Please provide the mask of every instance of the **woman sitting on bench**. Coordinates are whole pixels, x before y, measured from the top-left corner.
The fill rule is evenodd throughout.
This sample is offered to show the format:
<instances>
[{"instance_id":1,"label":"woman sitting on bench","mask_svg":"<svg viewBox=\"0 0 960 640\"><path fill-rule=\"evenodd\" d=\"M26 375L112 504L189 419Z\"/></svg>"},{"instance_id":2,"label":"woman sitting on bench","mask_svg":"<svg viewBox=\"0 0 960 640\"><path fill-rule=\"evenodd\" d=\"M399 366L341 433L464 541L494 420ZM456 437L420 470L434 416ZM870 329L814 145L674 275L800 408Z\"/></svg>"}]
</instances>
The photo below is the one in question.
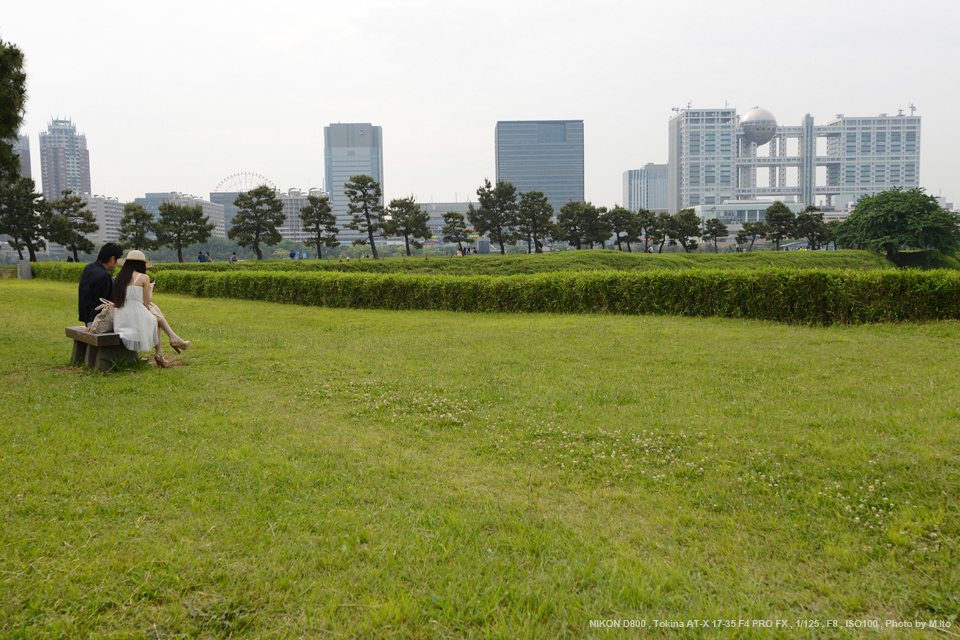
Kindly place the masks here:
<instances>
[{"instance_id":1,"label":"woman sitting on bench","mask_svg":"<svg viewBox=\"0 0 960 640\"><path fill-rule=\"evenodd\" d=\"M144 271L153 266L139 250L128 251L127 258L117 261L122 267L114 282L114 331L119 334L124 346L132 351L147 351L155 348L155 363L162 368L169 367L169 362L163 358L160 329L167 333L171 346L178 352L189 347L191 342L183 340L176 335L157 307L151 304L154 285Z\"/></svg>"}]
</instances>

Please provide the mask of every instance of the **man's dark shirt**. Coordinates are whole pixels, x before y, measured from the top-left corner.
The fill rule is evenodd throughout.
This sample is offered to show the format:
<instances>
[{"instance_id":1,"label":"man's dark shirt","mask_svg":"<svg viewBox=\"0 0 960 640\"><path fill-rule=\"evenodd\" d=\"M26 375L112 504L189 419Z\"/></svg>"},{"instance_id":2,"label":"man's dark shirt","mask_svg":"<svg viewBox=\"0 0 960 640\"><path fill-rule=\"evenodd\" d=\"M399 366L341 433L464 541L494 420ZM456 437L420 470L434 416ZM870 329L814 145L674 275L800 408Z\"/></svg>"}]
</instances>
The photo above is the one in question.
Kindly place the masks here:
<instances>
[{"instance_id":1,"label":"man's dark shirt","mask_svg":"<svg viewBox=\"0 0 960 640\"><path fill-rule=\"evenodd\" d=\"M82 273L79 288L79 320L85 323L92 322L97 315L96 307L103 303L98 300L102 297L113 302L113 281L109 273L101 263L94 261L86 266Z\"/></svg>"}]
</instances>

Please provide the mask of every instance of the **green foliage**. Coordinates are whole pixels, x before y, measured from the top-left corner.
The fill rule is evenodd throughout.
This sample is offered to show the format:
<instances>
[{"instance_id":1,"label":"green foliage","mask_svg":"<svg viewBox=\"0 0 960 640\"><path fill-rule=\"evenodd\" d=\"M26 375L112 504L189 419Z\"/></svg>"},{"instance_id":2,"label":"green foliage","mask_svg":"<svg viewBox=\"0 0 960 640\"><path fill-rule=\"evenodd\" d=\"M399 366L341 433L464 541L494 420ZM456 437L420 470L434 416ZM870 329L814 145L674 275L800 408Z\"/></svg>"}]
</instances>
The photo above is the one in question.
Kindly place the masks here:
<instances>
[{"instance_id":1,"label":"green foliage","mask_svg":"<svg viewBox=\"0 0 960 640\"><path fill-rule=\"evenodd\" d=\"M155 225L154 216L141 205L137 203L127 203L124 207L124 213L120 224L118 242L125 250L136 249L143 251L149 251L158 247L155 237ZM149 237L154 234L154 238Z\"/></svg>"},{"instance_id":2,"label":"green foliage","mask_svg":"<svg viewBox=\"0 0 960 640\"><path fill-rule=\"evenodd\" d=\"M469 235L466 226L464 215L456 212L447 212L443 214L444 225L441 230L443 242L457 243L459 250L464 251L463 243L473 243L474 241Z\"/></svg>"},{"instance_id":3,"label":"green foliage","mask_svg":"<svg viewBox=\"0 0 960 640\"><path fill-rule=\"evenodd\" d=\"M73 253L73 258L75 262L79 261L78 252L91 253L95 247L94 243L85 236L95 233L100 229L95 217L87 208L81 196L75 195L69 189L63 191L60 199L45 203L43 215L47 240L62 245L69 251Z\"/></svg>"},{"instance_id":4,"label":"green foliage","mask_svg":"<svg viewBox=\"0 0 960 640\"><path fill-rule=\"evenodd\" d=\"M643 252L647 253L650 248L650 242L659 243L655 238L657 231L657 216L651 211L644 209L640 209L637 213L637 223L644 241Z\"/></svg>"},{"instance_id":5,"label":"green foliage","mask_svg":"<svg viewBox=\"0 0 960 640\"><path fill-rule=\"evenodd\" d=\"M318 259L323 257L322 250L324 246L332 249L340 244L337 238L339 231L336 218L332 211L332 206L327 195L318 196L308 195L308 204L299 210L304 232L307 236L307 241L315 246L317 250Z\"/></svg>"},{"instance_id":6,"label":"green foliage","mask_svg":"<svg viewBox=\"0 0 960 640\"><path fill-rule=\"evenodd\" d=\"M24 71L24 55L15 45L0 40L0 181L14 180L19 173L20 164L18 156L14 153L11 141L15 140L24 117L26 98L26 75Z\"/></svg>"},{"instance_id":7,"label":"green foliage","mask_svg":"<svg viewBox=\"0 0 960 640\"><path fill-rule=\"evenodd\" d=\"M701 233L701 223L700 219L696 214L693 209L683 209L672 216L672 223L669 230L670 237L682 246L685 252L690 252L695 251L698 245L696 239L700 237Z\"/></svg>"},{"instance_id":8,"label":"green foliage","mask_svg":"<svg viewBox=\"0 0 960 640\"><path fill-rule=\"evenodd\" d=\"M718 254L718 247L717 243L718 239L727 237L729 233L727 226L718 219L716 218L710 218L704 226L703 237L704 241L713 241L714 247L714 252Z\"/></svg>"},{"instance_id":9,"label":"green foliage","mask_svg":"<svg viewBox=\"0 0 960 640\"><path fill-rule=\"evenodd\" d=\"M517 212L517 236L527 244L527 253L542 253L545 241L550 237L552 228L551 221L553 214L553 208L544 193L540 191L529 191L520 194L520 199Z\"/></svg>"},{"instance_id":10,"label":"green foliage","mask_svg":"<svg viewBox=\"0 0 960 640\"><path fill-rule=\"evenodd\" d=\"M632 244L639 241L641 232L641 222L637 213L632 212L621 206L616 206L605 214L607 225L612 233L614 242L620 251L623 251L622 243L626 243L628 252L632 252Z\"/></svg>"},{"instance_id":11,"label":"green foliage","mask_svg":"<svg viewBox=\"0 0 960 640\"><path fill-rule=\"evenodd\" d=\"M824 221L822 212L815 206L810 205L802 212L796 215L794 230L795 237L807 239L810 250L816 250L825 245L829 242L830 238L828 227Z\"/></svg>"},{"instance_id":12,"label":"green foliage","mask_svg":"<svg viewBox=\"0 0 960 640\"><path fill-rule=\"evenodd\" d=\"M362 243L370 245L375 261L379 256L374 238L383 229L385 212L382 203L382 192L381 185L370 176L362 175L356 175L344 184L344 192L349 199L348 212L352 217L352 221L346 225L346 228L355 230L365 234L366 238L361 239Z\"/></svg>"},{"instance_id":13,"label":"green foliage","mask_svg":"<svg viewBox=\"0 0 960 640\"><path fill-rule=\"evenodd\" d=\"M766 225L767 233L767 239L775 242L776 250L779 251L781 241L786 238L793 237L796 227L796 216L782 201L775 201L771 206L766 209L764 221Z\"/></svg>"},{"instance_id":14,"label":"green foliage","mask_svg":"<svg viewBox=\"0 0 960 640\"><path fill-rule=\"evenodd\" d=\"M658 246L658 254L662 253L664 246L668 241L670 245L675 245L676 241L671 237L671 233L674 223L673 216L665 212L659 212L656 216L652 224L647 229L648 236L653 243Z\"/></svg>"},{"instance_id":15,"label":"green foliage","mask_svg":"<svg viewBox=\"0 0 960 640\"><path fill-rule=\"evenodd\" d=\"M232 219L232 225L228 233L228 238L236 241L239 246L252 248L258 260L263 259L261 245L274 246L281 241L282 237L277 228L283 224L286 219L283 209L283 203L277 198L273 189L266 185L262 185L250 191L238 195L233 204L239 209Z\"/></svg>"},{"instance_id":16,"label":"green foliage","mask_svg":"<svg viewBox=\"0 0 960 640\"><path fill-rule=\"evenodd\" d=\"M901 268L926 270L935 269L951 269L960 270L960 254L948 255L926 250L918 251L914 250L900 251L892 258L891 262Z\"/></svg>"},{"instance_id":17,"label":"green foliage","mask_svg":"<svg viewBox=\"0 0 960 640\"><path fill-rule=\"evenodd\" d=\"M178 262L183 262L183 249L191 245L204 242L210 237L215 225L209 222L209 218L203 215L202 205L180 205L168 201L160 204L158 208L159 218L155 226L155 230L158 246L171 247L177 251Z\"/></svg>"},{"instance_id":18,"label":"green foliage","mask_svg":"<svg viewBox=\"0 0 960 640\"><path fill-rule=\"evenodd\" d=\"M11 180L0 179L0 234L6 234L11 238L10 245L18 251L19 258L23 260L23 248L27 249L29 262L36 262L36 252L46 246L43 239L44 231L44 223L40 213L43 209L41 195L35 192L35 185L33 179L17 176Z\"/></svg>"},{"instance_id":19,"label":"green foliage","mask_svg":"<svg viewBox=\"0 0 960 640\"><path fill-rule=\"evenodd\" d=\"M414 196L392 200L387 208L384 229L388 236L403 237L405 242L406 254L411 256L411 245L420 250L424 246L418 239L426 240L432 237L432 232L428 229L429 214L418 205Z\"/></svg>"},{"instance_id":20,"label":"green foliage","mask_svg":"<svg viewBox=\"0 0 960 640\"><path fill-rule=\"evenodd\" d=\"M495 187L491 184L489 180L485 178L484 185L477 189L478 201L478 209L469 204L467 217L477 234L488 236L491 242L496 243L500 248L501 255L506 254L505 245L516 242L517 212L518 207L516 189L510 182L498 181Z\"/></svg>"},{"instance_id":21,"label":"green foliage","mask_svg":"<svg viewBox=\"0 0 960 640\"><path fill-rule=\"evenodd\" d=\"M447 259L413 260L394 258L380 260L356 260L356 254L351 254L352 262L268 260L243 262L234 267L221 260L215 263L178 262L156 263L150 273L163 273L173 271L230 272L243 271L262 271L403 273L462 275L491 275L500 276L579 271L682 271L707 269L754 270L774 267L792 269L844 269L865 271L890 268L895 266L883 257L872 252L854 250L805 252L698 253L647 254L600 250L554 252L542 254L476 255L469 260ZM34 275L39 278L78 282L83 265L58 262L39 262L34 265ZM366 248L356 251L366 253Z\"/></svg>"},{"instance_id":22,"label":"green foliage","mask_svg":"<svg viewBox=\"0 0 960 640\"><path fill-rule=\"evenodd\" d=\"M605 215L606 208L598 208L588 202L569 201L562 206L556 218L554 239L573 245L578 251L588 246L592 249L596 243L602 244L610 238L611 232L610 222Z\"/></svg>"},{"instance_id":23,"label":"green foliage","mask_svg":"<svg viewBox=\"0 0 960 640\"><path fill-rule=\"evenodd\" d=\"M898 188L861 198L852 212L835 230L837 242L843 246L854 246L883 253L891 260L898 252L908 249L925 249L937 254L949 254L960 250L960 214L943 210L934 197L926 194L922 188L915 188L905 191Z\"/></svg>"},{"instance_id":24,"label":"green foliage","mask_svg":"<svg viewBox=\"0 0 960 640\"><path fill-rule=\"evenodd\" d=\"M960 319L960 272L955 271L784 269L773 268L749 271L713 269L675 271L657 270L637 272L609 271L577 272L564 271L511 276L463 276L423 274L315 271L244 271L216 272L182 269L165 271L157 279L157 292L348 308L500 312L601 313L734 317L818 325Z\"/></svg>"},{"instance_id":25,"label":"green foliage","mask_svg":"<svg viewBox=\"0 0 960 640\"><path fill-rule=\"evenodd\" d=\"M758 238L767 238L768 229L767 224L761 221L755 222L744 222L737 234L736 241L739 244L746 244L749 240L748 252L752 250L753 245Z\"/></svg>"}]
</instances>

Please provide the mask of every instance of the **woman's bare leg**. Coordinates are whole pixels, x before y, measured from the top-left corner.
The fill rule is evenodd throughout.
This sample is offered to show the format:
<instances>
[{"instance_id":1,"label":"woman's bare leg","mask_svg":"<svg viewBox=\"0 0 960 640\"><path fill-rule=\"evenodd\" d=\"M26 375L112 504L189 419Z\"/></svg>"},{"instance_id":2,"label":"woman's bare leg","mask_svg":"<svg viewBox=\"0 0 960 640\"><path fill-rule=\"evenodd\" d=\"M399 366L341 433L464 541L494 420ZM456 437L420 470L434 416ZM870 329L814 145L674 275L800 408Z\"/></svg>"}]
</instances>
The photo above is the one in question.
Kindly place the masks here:
<instances>
[{"instance_id":1,"label":"woman's bare leg","mask_svg":"<svg viewBox=\"0 0 960 640\"><path fill-rule=\"evenodd\" d=\"M158 330L162 330L167 335L170 340L175 341L180 340L178 336L175 334L170 325L165 319L158 319Z\"/></svg>"}]
</instances>

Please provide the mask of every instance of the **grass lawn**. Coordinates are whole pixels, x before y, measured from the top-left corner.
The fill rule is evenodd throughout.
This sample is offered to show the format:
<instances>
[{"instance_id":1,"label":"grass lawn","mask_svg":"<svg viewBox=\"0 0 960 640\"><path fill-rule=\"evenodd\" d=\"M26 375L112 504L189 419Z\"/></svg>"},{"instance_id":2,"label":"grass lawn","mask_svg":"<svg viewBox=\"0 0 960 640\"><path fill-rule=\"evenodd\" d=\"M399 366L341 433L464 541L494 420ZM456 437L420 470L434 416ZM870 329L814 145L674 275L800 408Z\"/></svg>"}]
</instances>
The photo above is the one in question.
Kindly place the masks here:
<instances>
[{"instance_id":1,"label":"grass lawn","mask_svg":"<svg viewBox=\"0 0 960 640\"><path fill-rule=\"evenodd\" d=\"M0 280L0 512L0 638L427 638L950 637L960 634L960 392L960 323L813 328L717 319L355 311L161 295L156 302L191 346L169 371L143 367L104 375L68 366L70 347L62 328L76 323L76 286L64 282ZM786 620L790 629L655 627L656 621L717 621ZM885 628L888 620L951 623L945 631ZM590 626L596 621L642 621L644 630ZM847 620L881 628L846 628Z\"/></svg>"}]
</instances>

